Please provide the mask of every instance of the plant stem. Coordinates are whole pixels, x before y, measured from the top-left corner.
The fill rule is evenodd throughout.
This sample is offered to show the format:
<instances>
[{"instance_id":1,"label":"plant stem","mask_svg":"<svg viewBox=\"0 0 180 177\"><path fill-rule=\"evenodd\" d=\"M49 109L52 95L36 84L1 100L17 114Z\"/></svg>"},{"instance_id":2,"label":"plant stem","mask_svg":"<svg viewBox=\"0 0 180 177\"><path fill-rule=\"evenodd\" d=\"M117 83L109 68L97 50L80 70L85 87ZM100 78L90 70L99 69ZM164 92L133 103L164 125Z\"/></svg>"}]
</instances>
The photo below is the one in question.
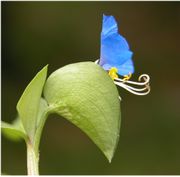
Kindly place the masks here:
<instances>
[{"instance_id":1,"label":"plant stem","mask_svg":"<svg viewBox=\"0 0 180 177\"><path fill-rule=\"evenodd\" d=\"M39 175L39 146L41 138L42 131L46 120L47 119L49 110L51 110L52 109L48 109L44 111L41 116L40 121L38 124L35 135L33 140L30 140L26 141L27 147L27 167L28 175Z\"/></svg>"},{"instance_id":2,"label":"plant stem","mask_svg":"<svg viewBox=\"0 0 180 177\"><path fill-rule=\"evenodd\" d=\"M35 153L32 145L31 142L28 141L26 144L27 144L27 169L28 175L39 175L39 159L38 155L35 154L37 153Z\"/></svg>"}]
</instances>

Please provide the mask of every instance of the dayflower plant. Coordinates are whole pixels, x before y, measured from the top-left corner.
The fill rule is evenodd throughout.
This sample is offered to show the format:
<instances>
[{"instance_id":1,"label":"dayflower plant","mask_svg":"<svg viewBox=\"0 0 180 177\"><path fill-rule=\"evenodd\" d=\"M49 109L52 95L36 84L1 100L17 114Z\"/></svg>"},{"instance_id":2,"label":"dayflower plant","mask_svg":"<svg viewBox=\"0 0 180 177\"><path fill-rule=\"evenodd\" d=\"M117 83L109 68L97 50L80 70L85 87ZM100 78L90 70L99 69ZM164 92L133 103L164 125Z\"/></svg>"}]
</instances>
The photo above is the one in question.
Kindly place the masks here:
<instances>
[{"instance_id":1,"label":"dayflower plant","mask_svg":"<svg viewBox=\"0 0 180 177\"><path fill-rule=\"evenodd\" d=\"M133 52L130 49L128 43L124 37L118 33L118 26L116 21L114 17L113 16L109 16L103 15L103 19L101 37L101 49L100 60L95 61L106 70L114 81L115 84L124 88L130 92L137 95L145 95L149 93L150 92L150 88L149 84L150 78L147 74L144 74L139 77L139 81L143 80L144 78L144 82L137 82L129 81L129 80L134 72L134 65L132 59ZM127 85L128 84L136 85L141 86L143 86L143 88L135 88L131 86ZM125 78L119 78L119 76L123 76Z\"/></svg>"},{"instance_id":2,"label":"dayflower plant","mask_svg":"<svg viewBox=\"0 0 180 177\"><path fill-rule=\"evenodd\" d=\"M3 134L10 138L15 140L24 139L27 146L27 169L29 175L39 175L39 147L42 131L48 115L52 113L57 113L78 127L95 143L104 154L110 163L111 161L117 146L119 138L121 120L120 97L115 84L124 88L132 93L139 95L144 95L148 94L150 90L149 83L150 79L148 75L144 74L139 77L139 81L144 78L144 82L134 82L129 80L134 71L134 67L132 59L133 54L125 38L118 33L118 26L113 16L107 16L103 15L103 22L101 36L101 50L100 59L95 62L83 62L70 64L54 71L46 80L48 67L47 65L42 69L36 75L28 85L22 95L17 104L18 117L10 124L2 121L1 125ZM127 84L142 86L144 88L135 88Z\"/></svg>"}]
</instances>

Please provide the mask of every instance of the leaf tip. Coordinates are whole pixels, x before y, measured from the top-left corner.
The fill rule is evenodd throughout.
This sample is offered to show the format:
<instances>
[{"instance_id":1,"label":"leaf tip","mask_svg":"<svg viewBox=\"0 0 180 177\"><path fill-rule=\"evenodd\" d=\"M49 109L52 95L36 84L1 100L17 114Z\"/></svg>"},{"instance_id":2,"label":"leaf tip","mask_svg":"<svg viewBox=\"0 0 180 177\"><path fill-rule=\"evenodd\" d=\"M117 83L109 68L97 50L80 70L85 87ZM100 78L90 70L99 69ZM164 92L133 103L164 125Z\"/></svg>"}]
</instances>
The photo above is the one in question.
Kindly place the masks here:
<instances>
[{"instance_id":1,"label":"leaf tip","mask_svg":"<svg viewBox=\"0 0 180 177\"><path fill-rule=\"evenodd\" d=\"M104 152L104 154L107 159L109 163L111 163L114 153L110 152Z\"/></svg>"},{"instance_id":2,"label":"leaf tip","mask_svg":"<svg viewBox=\"0 0 180 177\"><path fill-rule=\"evenodd\" d=\"M42 93L43 88L46 80L48 67L48 64L42 68L35 76L30 82L25 89L18 102L16 106L16 108L18 112L18 114L22 122L24 128L27 134L32 138L34 135L36 127L37 116L39 103Z\"/></svg>"}]
</instances>

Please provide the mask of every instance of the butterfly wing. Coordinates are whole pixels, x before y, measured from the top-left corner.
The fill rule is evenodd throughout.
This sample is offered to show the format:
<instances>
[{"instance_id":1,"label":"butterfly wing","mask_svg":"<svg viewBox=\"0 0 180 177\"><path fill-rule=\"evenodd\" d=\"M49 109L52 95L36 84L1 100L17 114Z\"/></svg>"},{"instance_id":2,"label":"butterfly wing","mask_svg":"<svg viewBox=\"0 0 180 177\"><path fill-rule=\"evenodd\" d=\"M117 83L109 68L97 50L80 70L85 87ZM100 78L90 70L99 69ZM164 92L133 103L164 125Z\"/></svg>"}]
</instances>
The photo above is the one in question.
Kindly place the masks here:
<instances>
[{"instance_id":1,"label":"butterfly wing","mask_svg":"<svg viewBox=\"0 0 180 177\"><path fill-rule=\"evenodd\" d=\"M100 65L105 69L107 65L111 68L112 67L116 67L122 65L124 69L126 67L124 66L128 60L130 60L132 56L132 52L129 50L129 46L125 38L118 33L118 28L117 23L113 16L107 16L103 15L103 23L101 35L101 48ZM130 71L128 71L129 66L128 68L126 69L128 73L127 73L124 75L129 74ZM121 76L121 72L117 72L120 74ZM127 64L129 65L130 63L128 62ZM133 64L132 62L132 66L133 68Z\"/></svg>"}]
</instances>

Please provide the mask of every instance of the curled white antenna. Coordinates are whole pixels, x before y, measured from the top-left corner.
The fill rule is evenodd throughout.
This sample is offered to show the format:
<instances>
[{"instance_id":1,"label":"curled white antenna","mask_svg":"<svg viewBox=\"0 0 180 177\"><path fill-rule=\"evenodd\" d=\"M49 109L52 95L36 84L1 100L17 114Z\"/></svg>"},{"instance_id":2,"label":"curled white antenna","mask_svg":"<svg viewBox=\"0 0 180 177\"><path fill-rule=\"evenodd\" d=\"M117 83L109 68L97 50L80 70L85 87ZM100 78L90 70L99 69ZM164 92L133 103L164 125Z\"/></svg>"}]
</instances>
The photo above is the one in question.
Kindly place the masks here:
<instances>
[{"instance_id":1,"label":"curled white antenna","mask_svg":"<svg viewBox=\"0 0 180 177\"><path fill-rule=\"evenodd\" d=\"M115 84L125 89L131 93L135 94L136 95L141 95L139 96L147 95L150 91L150 87L149 82L150 84L150 79L149 75L145 74L143 74L139 76L138 81L139 82L136 82L132 81L119 78L115 78L114 81ZM100 63L99 62L99 59L95 61L96 64ZM134 85L138 87L134 87L131 85Z\"/></svg>"},{"instance_id":2,"label":"curled white antenna","mask_svg":"<svg viewBox=\"0 0 180 177\"><path fill-rule=\"evenodd\" d=\"M118 78L114 79L114 83L119 86L136 95L147 95L150 91L150 87L149 85L150 79L149 75L145 74L142 74L138 79L139 82L129 81L130 80L125 80ZM133 87L129 85L135 85L139 87ZM141 86L143 88L138 88Z\"/></svg>"},{"instance_id":3,"label":"curled white antenna","mask_svg":"<svg viewBox=\"0 0 180 177\"><path fill-rule=\"evenodd\" d=\"M145 74L143 74L139 76L138 81L140 82L129 81L131 80L126 80L119 78L115 78L115 81L122 82L130 84L142 86L148 84L150 80L150 79L149 75ZM142 83L142 78L144 80Z\"/></svg>"}]
</instances>

